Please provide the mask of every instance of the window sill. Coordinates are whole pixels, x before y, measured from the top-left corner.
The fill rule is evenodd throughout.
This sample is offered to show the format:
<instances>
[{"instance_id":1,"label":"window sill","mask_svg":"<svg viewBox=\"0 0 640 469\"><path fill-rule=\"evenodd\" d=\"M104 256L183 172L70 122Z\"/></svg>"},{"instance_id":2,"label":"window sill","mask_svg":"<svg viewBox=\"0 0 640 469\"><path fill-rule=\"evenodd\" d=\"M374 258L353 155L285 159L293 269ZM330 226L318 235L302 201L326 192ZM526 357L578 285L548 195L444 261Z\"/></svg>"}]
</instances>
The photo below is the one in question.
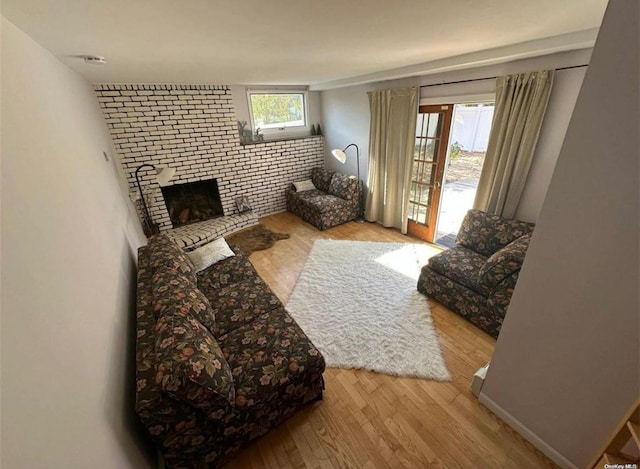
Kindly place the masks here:
<instances>
[{"instance_id":1,"label":"window sill","mask_svg":"<svg viewBox=\"0 0 640 469\"><path fill-rule=\"evenodd\" d=\"M302 136L282 138L270 139L262 141L240 142L240 146L246 146L261 145L280 142L287 141L307 139L318 138L322 138L324 135L314 135L312 136Z\"/></svg>"}]
</instances>

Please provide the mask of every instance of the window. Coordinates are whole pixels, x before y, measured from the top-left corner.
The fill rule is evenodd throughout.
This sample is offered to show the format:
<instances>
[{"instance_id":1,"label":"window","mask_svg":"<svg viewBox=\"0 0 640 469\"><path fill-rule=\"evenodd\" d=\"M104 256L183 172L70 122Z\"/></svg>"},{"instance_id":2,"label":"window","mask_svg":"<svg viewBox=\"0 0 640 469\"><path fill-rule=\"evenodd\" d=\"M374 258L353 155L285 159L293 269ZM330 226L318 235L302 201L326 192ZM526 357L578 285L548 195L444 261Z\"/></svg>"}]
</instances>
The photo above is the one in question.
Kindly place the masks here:
<instances>
[{"instance_id":1,"label":"window","mask_svg":"<svg viewBox=\"0 0 640 469\"><path fill-rule=\"evenodd\" d=\"M271 134L291 130L304 130L308 128L307 121L307 93L304 91L264 91L248 91L248 98L252 124L254 131L259 128L263 134Z\"/></svg>"}]
</instances>

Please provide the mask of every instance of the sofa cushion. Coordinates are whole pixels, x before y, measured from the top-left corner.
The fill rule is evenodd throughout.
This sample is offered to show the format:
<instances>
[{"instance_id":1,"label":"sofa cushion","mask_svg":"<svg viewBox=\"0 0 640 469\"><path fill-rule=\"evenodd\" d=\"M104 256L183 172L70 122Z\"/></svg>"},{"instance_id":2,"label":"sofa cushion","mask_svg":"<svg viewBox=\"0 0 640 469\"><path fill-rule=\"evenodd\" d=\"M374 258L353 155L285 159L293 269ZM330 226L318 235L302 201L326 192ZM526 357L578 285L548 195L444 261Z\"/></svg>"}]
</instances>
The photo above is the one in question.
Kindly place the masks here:
<instances>
[{"instance_id":1,"label":"sofa cushion","mask_svg":"<svg viewBox=\"0 0 640 469\"><path fill-rule=\"evenodd\" d=\"M191 316L177 312L162 315L155 325L156 375L156 384L165 392L176 398L206 410L225 402L233 403L235 399L235 390L230 368L223 356L217 343L211 334L201 323Z\"/></svg>"},{"instance_id":2,"label":"sofa cushion","mask_svg":"<svg viewBox=\"0 0 640 469\"><path fill-rule=\"evenodd\" d=\"M430 258L428 262L428 267L434 271L476 292L480 292L479 279L479 271L486 261L485 257L469 249L462 246L455 246L436 255Z\"/></svg>"},{"instance_id":3,"label":"sofa cushion","mask_svg":"<svg viewBox=\"0 0 640 469\"><path fill-rule=\"evenodd\" d=\"M196 270L193 264L184 251L177 246L171 239L164 235L156 235L148 240L149 257L150 261L149 266L153 272L163 268L169 268L184 275L195 284L196 280Z\"/></svg>"},{"instance_id":4,"label":"sofa cushion","mask_svg":"<svg viewBox=\"0 0 640 469\"><path fill-rule=\"evenodd\" d=\"M282 388L286 394L298 392L304 383L320 377L325 367L324 359L302 330L282 307L258 318L254 321L238 328L219 338L220 347L230 366L236 385L236 398L235 405L237 410L246 409L277 396L276 388Z\"/></svg>"},{"instance_id":5,"label":"sofa cushion","mask_svg":"<svg viewBox=\"0 0 640 469\"><path fill-rule=\"evenodd\" d=\"M199 272L222 260L235 255L228 245L225 239L221 237L195 249L187 253L187 255L192 262L196 271Z\"/></svg>"},{"instance_id":6,"label":"sofa cushion","mask_svg":"<svg viewBox=\"0 0 640 469\"><path fill-rule=\"evenodd\" d=\"M282 306L280 301L257 273L247 257L237 247L233 246L235 256L221 261L198 274L198 287L210 303L215 315L215 324L210 330L215 338L253 320L261 314Z\"/></svg>"},{"instance_id":7,"label":"sofa cushion","mask_svg":"<svg viewBox=\"0 0 640 469\"><path fill-rule=\"evenodd\" d=\"M526 254L531 238L531 234L526 234L515 240L489 257L479 272L480 279L479 280L484 293L488 295L492 289L509 276L520 270Z\"/></svg>"},{"instance_id":8,"label":"sofa cushion","mask_svg":"<svg viewBox=\"0 0 640 469\"><path fill-rule=\"evenodd\" d=\"M356 199L358 194L358 180L341 173L335 173L332 178L327 192L330 194L343 199L348 200Z\"/></svg>"},{"instance_id":9,"label":"sofa cushion","mask_svg":"<svg viewBox=\"0 0 640 469\"><path fill-rule=\"evenodd\" d=\"M299 181L292 183L294 187L297 192L302 192L310 190L315 190L316 188L311 179L307 180Z\"/></svg>"},{"instance_id":10,"label":"sofa cushion","mask_svg":"<svg viewBox=\"0 0 640 469\"><path fill-rule=\"evenodd\" d=\"M216 322L211 331L216 338L254 320L256 317L282 306L281 302L257 274L246 278L229 286L207 292L208 296L216 315Z\"/></svg>"},{"instance_id":11,"label":"sofa cushion","mask_svg":"<svg viewBox=\"0 0 640 469\"><path fill-rule=\"evenodd\" d=\"M534 225L529 223L513 219L507 219L496 215L492 215L479 210L469 210L464 219L456 239L456 244L463 246L487 257L490 256L516 239L524 235L533 231Z\"/></svg>"},{"instance_id":12,"label":"sofa cushion","mask_svg":"<svg viewBox=\"0 0 640 469\"><path fill-rule=\"evenodd\" d=\"M216 320L214 311L207 297L191 282L183 276L179 275L160 279L156 277L152 284L152 293L153 297L152 309L157 321L161 316L178 312L184 315L190 315L201 323L210 331L214 329Z\"/></svg>"},{"instance_id":13,"label":"sofa cushion","mask_svg":"<svg viewBox=\"0 0 640 469\"><path fill-rule=\"evenodd\" d=\"M311 171L311 178L314 185L317 189L328 193L330 183L334 172L326 170L322 168L313 168Z\"/></svg>"},{"instance_id":14,"label":"sofa cushion","mask_svg":"<svg viewBox=\"0 0 640 469\"><path fill-rule=\"evenodd\" d=\"M348 208L348 202L344 199L319 191L307 191L294 195L298 198L299 204L303 206L305 210L318 213L337 212L346 208Z\"/></svg>"},{"instance_id":15,"label":"sofa cushion","mask_svg":"<svg viewBox=\"0 0 640 469\"><path fill-rule=\"evenodd\" d=\"M441 303L495 338L498 337L504 315L495 309L487 306L487 298L483 295L464 286L433 270L428 265L422 268L418 283L418 290Z\"/></svg>"},{"instance_id":16,"label":"sofa cushion","mask_svg":"<svg viewBox=\"0 0 640 469\"><path fill-rule=\"evenodd\" d=\"M245 278L250 277L257 276L257 272L245 254L236 246L230 245L231 248L235 255L219 262L198 273L197 278L197 287L208 297L214 298L215 290L235 284Z\"/></svg>"}]
</instances>

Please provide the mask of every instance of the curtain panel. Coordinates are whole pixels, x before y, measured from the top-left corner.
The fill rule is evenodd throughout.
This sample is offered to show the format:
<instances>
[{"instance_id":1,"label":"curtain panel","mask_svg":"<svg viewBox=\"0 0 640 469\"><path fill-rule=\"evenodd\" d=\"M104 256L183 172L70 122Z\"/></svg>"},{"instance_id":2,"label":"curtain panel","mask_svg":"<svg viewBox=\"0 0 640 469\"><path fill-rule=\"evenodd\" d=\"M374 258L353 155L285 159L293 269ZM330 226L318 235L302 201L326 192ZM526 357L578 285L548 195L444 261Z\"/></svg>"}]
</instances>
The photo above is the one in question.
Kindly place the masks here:
<instances>
[{"instance_id":1,"label":"curtain panel","mask_svg":"<svg viewBox=\"0 0 640 469\"><path fill-rule=\"evenodd\" d=\"M522 194L533 157L551 91L554 74L553 69L498 77L496 83L496 100L493 121L486 154L474 203L474 208L508 218L513 218Z\"/></svg>"},{"instance_id":2,"label":"curtain panel","mask_svg":"<svg viewBox=\"0 0 640 469\"><path fill-rule=\"evenodd\" d=\"M370 111L369 162L368 168L365 217L367 221L380 222L386 227L394 227L400 229L406 235L411 172L412 170L419 97L419 87L411 87L368 92Z\"/></svg>"}]
</instances>

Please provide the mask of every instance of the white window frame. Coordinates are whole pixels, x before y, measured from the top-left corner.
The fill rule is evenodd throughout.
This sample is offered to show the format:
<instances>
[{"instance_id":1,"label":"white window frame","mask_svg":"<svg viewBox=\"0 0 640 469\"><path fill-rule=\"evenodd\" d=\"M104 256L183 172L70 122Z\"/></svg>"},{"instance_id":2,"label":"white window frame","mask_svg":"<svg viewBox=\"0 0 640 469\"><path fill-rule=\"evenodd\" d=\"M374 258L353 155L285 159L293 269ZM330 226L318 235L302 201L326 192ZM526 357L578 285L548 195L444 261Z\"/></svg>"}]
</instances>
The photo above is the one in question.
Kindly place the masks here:
<instances>
[{"instance_id":1,"label":"white window frame","mask_svg":"<svg viewBox=\"0 0 640 469\"><path fill-rule=\"evenodd\" d=\"M296 135L301 133L310 131L308 102L308 91L304 89L247 89L247 102L252 130L254 133L256 130L256 125L254 119L251 101L251 94L301 94L303 97L303 109L305 125L299 126L294 126L279 128L261 128L261 133L267 137L271 138L278 137L286 137L292 135Z\"/></svg>"}]
</instances>

